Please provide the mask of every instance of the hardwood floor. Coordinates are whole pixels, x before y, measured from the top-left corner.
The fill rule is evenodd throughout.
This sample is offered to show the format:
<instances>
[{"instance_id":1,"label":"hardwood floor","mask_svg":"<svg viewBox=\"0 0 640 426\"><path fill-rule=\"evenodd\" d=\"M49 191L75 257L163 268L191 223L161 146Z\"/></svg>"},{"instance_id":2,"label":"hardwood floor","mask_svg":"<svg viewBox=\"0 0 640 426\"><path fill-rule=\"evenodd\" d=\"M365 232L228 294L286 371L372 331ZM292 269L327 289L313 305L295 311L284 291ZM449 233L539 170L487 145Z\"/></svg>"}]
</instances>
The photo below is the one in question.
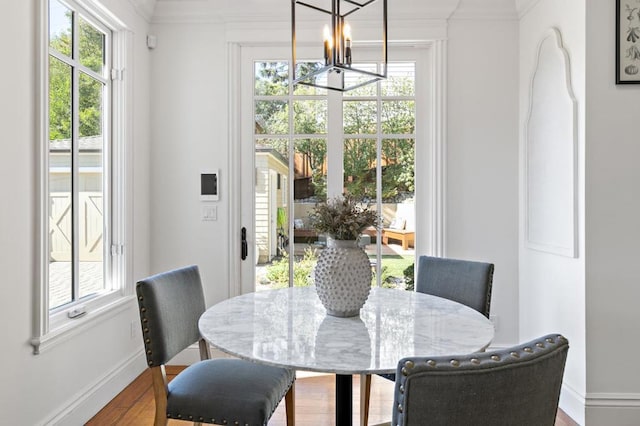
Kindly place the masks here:
<instances>
[{"instance_id":1,"label":"hardwood floor","mask_svg":"<svg viewBox=\"0 0 640 426\"><path fill-rule=\"evenodd\" d=\"M155 410L151 380L150 370L146 370L87 423L88 426L116 425L149 426L153 425L154 411ZM330 375L319 375L300 373L296 382L296 426L334 426L334 377ZM390 421L393 402L394 383L374 375L372 381L369 424L373 425ZM286 426L284 399L271 418L268 426ZM359 425L359 377L354 375L354 384L353 425ZM578 425L560 410L554 426L576 426ZM171 380L183 367L167 367L167 374ZM189 424L181 421L169 420L169 426L177 426Z\"/></svg>"}]
</instances>

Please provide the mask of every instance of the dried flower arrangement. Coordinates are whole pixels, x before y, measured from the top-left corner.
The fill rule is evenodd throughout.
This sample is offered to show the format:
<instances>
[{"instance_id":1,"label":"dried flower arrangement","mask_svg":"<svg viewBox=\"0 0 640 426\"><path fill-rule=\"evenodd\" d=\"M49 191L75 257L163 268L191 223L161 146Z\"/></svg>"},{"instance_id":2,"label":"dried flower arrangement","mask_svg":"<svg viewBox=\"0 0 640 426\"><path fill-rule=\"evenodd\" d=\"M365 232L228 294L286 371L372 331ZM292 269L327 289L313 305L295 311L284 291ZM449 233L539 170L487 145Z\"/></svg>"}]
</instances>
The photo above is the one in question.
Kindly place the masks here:
<instances>
[{"instance_id":1,"label":"dried flower arrangement","mask_svg":"<svg viewBox=\"0 0 640 426\"><path fill-rule=\"evenodd\" d=\"M357 201L350 195L344 195L316 205L309 215L310 223L313 228L319 232L328 234L333 238L337 240L356 240L365 228L372 226L378 228L381 222L380 217L376 211L369 209L369 205L365 205Z\"/></svg>"}]
</instances>

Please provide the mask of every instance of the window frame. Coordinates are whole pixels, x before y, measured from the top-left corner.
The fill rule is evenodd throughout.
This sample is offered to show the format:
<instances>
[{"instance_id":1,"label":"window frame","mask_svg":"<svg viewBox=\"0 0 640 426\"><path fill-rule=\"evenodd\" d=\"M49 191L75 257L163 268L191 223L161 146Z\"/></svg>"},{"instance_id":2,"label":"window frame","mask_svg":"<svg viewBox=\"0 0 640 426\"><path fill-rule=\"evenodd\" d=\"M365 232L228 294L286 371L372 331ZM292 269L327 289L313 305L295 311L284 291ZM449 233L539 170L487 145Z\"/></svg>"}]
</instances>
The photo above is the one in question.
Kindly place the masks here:
<instances>
[{"instance_id":1,"label":"window frame","mask_svg":"<svg viewBox=\"0 0 640 426\"><path fill-rule=\"evenodd\" d=\"M103 163L103 219L104 239L109 239L103 246L105 290L49 310L49 122L49 57L56 57L49 45L49 5L51 0L40 0L38 4L39 21L37 70L38 84L37 98L38 130L36 141L36 150L38 154L37 173L38 204L36 262L37 271L34 277L34 323L31 342L34 355L91 326L106 316L114 315L128 307L129 300L133 298L133 287L131 277L131 250L125 250L130 246L128 224L132 222L131 199L132 190L129 177L132 171L131 152L128 141L131 134L131 103L132 87L128 77L132 73L125 73L132 59L132 35L122 21L95 1L57 0L91 24L108 33L105 39L105 55L111 59L105 61L107 86L103 99L104 128ZM75 318L69 318L69 311L81 308L87 313ZM74 166L71 173L76 174L80 167ZM77 75L87 67L78 66ZM72 86L78 88L77 80Z\"/></svg>"}]
</instances>

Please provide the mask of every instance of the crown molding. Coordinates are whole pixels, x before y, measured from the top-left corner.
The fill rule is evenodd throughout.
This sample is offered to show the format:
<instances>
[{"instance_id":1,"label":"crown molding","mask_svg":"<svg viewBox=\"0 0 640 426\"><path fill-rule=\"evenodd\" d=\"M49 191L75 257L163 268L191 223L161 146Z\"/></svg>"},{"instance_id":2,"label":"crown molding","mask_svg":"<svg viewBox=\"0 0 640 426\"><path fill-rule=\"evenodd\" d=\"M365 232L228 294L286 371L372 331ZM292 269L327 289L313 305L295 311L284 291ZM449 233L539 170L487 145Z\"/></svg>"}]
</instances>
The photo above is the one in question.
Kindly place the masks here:
<instances>
[{"instance_id":1,"label":"crown molding","mask_svg":"<svg viewBox=\"0 0 640 426\"><path fill-rule=\"evenodd\" d=\"M533 9L540 0L515 0L515 4L519 19L526 15L529 11Z\"/></svg>"},{"instance_id":2,"label":"crown molding","mask_svg":"<svg viewBox=\"0 0 640 426\"><path fill-rule=\"evenodd\" d=\"M290 16L290 2L282 0L157 0L151 21L155 23L206 23L213 22L217 23L244 22L263 22L289 20ZM389 7L389 14L390 20L436 20L449 19L458 6L461 0L432 0L418 3L414 0L391 0ZM128 0L132 2L154 2L154 0ZM486 0L472 0L476 1L488 1Z\"/></svg>"},{"instance_id":3,"label":"crown molding","mask_svg":"<svg viewBox=\"0 0 640 426\"><path fill-rule=\"evenodd\" d=\"M461 0L456 9L451 16L450 20L517 20L518 16L516 8L513 0Z\"/></svg>"},{"instance_id":4,"label":"crown molding","mask_svg":"<svg viewBox=\"0 0 640 426\"><path fill-rule=\"evenodd\" d=\"M128 0L134 4L139 3L139 7L147 13L155 6L151 20L152 23L256 23L280 22L288 20L290 16L290 2L279 0L157 0ZM416 4L415 0L393 0L389 7L389 22L458 20L518 20L518 12L515 3L534 2L539 0L433 0Z\"/></svg>"},{"instance_id":5,"label":"crown molding","mask_svg":"<svg viewBox=\"0 0 640 426\"><path fill-rule=\"evenodd\" d=\"M138 14L144 19L148 22L151 22L154 12L156 5L156 0L128 0Z\"/></svg>"}]
</instances>

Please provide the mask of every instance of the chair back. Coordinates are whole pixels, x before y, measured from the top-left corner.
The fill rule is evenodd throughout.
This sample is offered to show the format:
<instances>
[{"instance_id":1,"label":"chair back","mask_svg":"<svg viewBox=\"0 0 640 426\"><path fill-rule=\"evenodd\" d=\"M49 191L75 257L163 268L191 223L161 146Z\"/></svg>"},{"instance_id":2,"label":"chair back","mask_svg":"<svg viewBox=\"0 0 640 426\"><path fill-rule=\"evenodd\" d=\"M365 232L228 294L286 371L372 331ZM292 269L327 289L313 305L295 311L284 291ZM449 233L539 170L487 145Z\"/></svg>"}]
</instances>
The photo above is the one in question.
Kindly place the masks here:
<instances>
[{"instance_id":1,"label":"chair back","mask_svg":"<svg viewBox=\"0 0 640 426\"><path fill-rule=\"evenodd\" d=\"M441 297L461 303L474 309L489 318L494 264L481 262L425 256L419 256L418 265L416 291Z\"/></svg>"},{"instance_id":2,"label":"chair back","mask_svg":"<svg viewBox=\"0 0 640 426\"><path fill-rule=\"evenodd\" d=\"M394 398L393 425L406 426L457 426L480 425L505 426L553 426L555 422L564 368L568 350L568 340L556 334L551 334L521 345L505 350L459 356L446 356L429 358L419 357L403 358L398 365Z\"/></svg>"},{"instance_id":3,"label":"chair back","mask_svg":"<svg viewBox=\"0 0 640 426\"><path fill-rule=\"evenodd\" d=\"M164 364L184 349L197 341L200 337L198 326L199 317L205 310L204 296L198 266L190 266L161 273L138 281L136 288L145 348L148 363L150 367L158 366Z\"/></svg>"}]
</instances>

